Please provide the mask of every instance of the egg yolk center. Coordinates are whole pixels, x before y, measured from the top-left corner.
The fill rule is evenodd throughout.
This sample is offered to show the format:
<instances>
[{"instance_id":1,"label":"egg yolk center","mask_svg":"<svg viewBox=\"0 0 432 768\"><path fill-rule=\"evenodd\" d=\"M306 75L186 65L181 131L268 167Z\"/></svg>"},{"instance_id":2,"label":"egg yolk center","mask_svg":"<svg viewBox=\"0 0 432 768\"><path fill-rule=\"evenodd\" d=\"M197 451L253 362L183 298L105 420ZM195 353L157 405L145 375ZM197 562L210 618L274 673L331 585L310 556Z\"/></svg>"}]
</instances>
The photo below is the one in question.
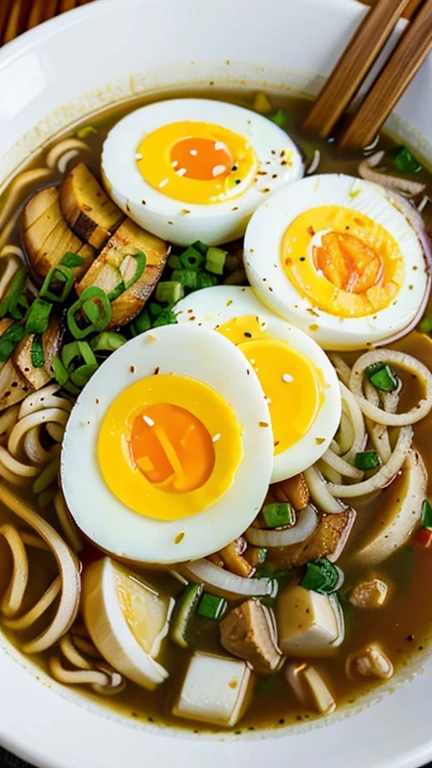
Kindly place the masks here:
<instances>
[{"instance_id":1,"label":"egg yolk center","mask_svg":"<svg viewBox=\"0 0 432 768\"><path fill-rule=\"evenodd\" d=\"M172 165L178 175L195 180L208 181L218 178L223 179L227 177L232 169L234 162L231 152L225 143L206 138L190 137L181 140L175 144L171 151L171 159Z\"/></svg>"},{"instance_id":2,"label":"egg yolk center","mask_svg":"<svg viewBox=\"0 0 432 768\"><path fill-rule=\"evenodd\" d=\"M135 464L149 482L163 490L178 492L192 491L203 486L209 478L213 470L215 461L215 452L211 436L203 423L189 411L181 407L167 403L159 403L148 407L134 419L131 434L131 451Z\"/></svg>"},{"instance_id":3,"label":"egg yolk center","mask_svg":"<svg viewBox=\"0 0 432 768\"><path fill-rule=\"evenodd\" d=\"M382 257L371 246L354 236L345 233L329 232L322 237L322 243L320 247L315 246L313 255L316 268L322 271L326 278L339 289L352 293L361 294L380 283L383 277L384 265Z\"/></svg>"},{"instance_id":4,"label":"egg yolk center","mask_svg":"<svg viewBox=\"0 0 432 768\"><path fill-rule=\"evenodd\" d=\"M272 338L267 331L265 319L254 316L236 317L220 326L218 330L240 349L249 361L258 376L269 407L274 437L274 454L278 455L294 445L305 436L312 426L324 401L324 381L321 371L305 356L284 340Z\"/></svg>"}]
</instances>

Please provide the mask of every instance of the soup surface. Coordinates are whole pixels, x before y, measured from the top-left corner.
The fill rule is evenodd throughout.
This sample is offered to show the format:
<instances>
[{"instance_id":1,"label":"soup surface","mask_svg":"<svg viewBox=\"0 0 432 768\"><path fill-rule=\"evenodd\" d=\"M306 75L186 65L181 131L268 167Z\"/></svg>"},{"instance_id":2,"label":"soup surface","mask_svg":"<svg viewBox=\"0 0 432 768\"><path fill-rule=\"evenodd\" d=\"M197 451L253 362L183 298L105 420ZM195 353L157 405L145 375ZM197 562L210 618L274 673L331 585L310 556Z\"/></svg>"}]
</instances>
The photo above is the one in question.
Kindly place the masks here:
<instances>
[{"instance_id":1,"label":"soup surface","mask_svg":"<svg viewBox=\"0 0 432 768\"><path fill-rule=\"evenodd\" d=\"M184 130L169 108L133 148L132 191L140 173L150 192L141 209L151 207L167 181L161 158L169 144L173 178L165 186L188 225L166 222L178 236L177 245L161 233L157 207L145 216L155 224L149 235L125 223L124 213L138 221L123 156L132 128L120 133L121 120L143 106L185 96L245 107L292 140L288 150L269 150L269 188L288 167L304 164L308 178L325 190L324 173L356 177L373 154L382 150L383 186L390 176L407 181L403 201L430 227L430 172L406 149L384 134L375 146L350 156L301 132L310 102L294 96L209 88L163 93L98 114L40 151L0 198L0 255L5 266L0 282L0 473L3 478L0 572L2 630L53 677L100 701L110 708L138 720L203 732L229 726L239 733L312 719L357 701L362 694L387 681L429 642L432 617L432 511L427 500L431 492L431 383L424 372L432 369L432 323L425 309L429 286L406 285L417 306L394 342L386 324L371 329L397 280L390 258L412 236L416 247L407 253L400 296L418 251L426 261L421 238L400 204L371 188L379 201L349 213L359 194L355 188L338 199L338 181L315 205L312 188L292 193L297 200L305 197L304 229L313 244L297 245L298 232L286 229L292 248L312 249L316 273L350 300L345 316L328 307L340 337L343 317L360 321L347 344L320 339L319 312L327 310L320 295L293 333L288 360L277 345L279 322L296 326L296 303L289 306L289 318L268 297L260 314L253 303L264 299L250 275L266 284L265 258L272 263L270 236L290 201L263 212L257 226L268 241L257 267L254 255L254 217L244 237L216 239L226 221L193 225L194 206L242 208L241 190L251 168L257 185L268 171L254 165L253 152L265 152L262 125L252 126L246 145L234 120L219 107L221 136L192 117ZM232 678L233 702L224 705L214 685L214 658L236 660ZM260 447L241 400L248 402L264 432L272 419L275 468L267 446ZM164 536L168 525L178 525L178 547L191 546L178 565ZM102 194L94 175L124 212L108 200L96 216L88 202ZM205 570L193 570L196 561L243 580L238 588ZM364 215L375 226L368 246L357 235ZM306 182L286 177L270 202L284 190L303 190ZM152 337L167 346L160 365L153 365ZM131 517L147 523L142 542L128 528ZM220 515L199 528L203 509L219 504ZM304 307L311 289L299 271L296 285ZM249 382L236 383L242 352L247 357ZM398 213L393 230L391 213L374 217L382 199ZM250 482L231 497L248 460ZM238 292L250 282L254 291L249 310ZM82 390L81 411L74 410L65 439L64 430L73 403ZM321 434L304 443L322 411ZM330 489L368 483L357 494ZM338 235L333 230L331 206L339 206ZM189 360L187 351L201 332L206 335ZM128 422L130 448L124 449L122 424ZM81 164L91 172L75 179L70 173ZM91 461L90 484L83 480L87 453ZM247 523L241 529L239 500L243 498ZM279 389L297 383L299 388L289 398ZM156 397L138 388L148 377ZM358 359L383 349L362 368ZM263 591L245 588L244 581L260 583ZM222 312L238 300L238 315ZM357 364L361 389L351 385ZM191 380L210 389L191 392ZM229 293L212 303L222 284ZM175 124L171 138L157 133ZM63 562L63 594L59 580L59 563ZM386 242L389 230L395 243L393 252ZM145 291L140 281L152 269ZM364 296L371 306L357 311ZM250 458L259 449L261 466ZM264 201L268 175L259 191ZM51 628L56 615L61 634ZM192 681L191 658L198 664ZM77 616L80 583L84 590ZM288 257L279 272L293 265ZM208 225L209 241L200 233Z\"/></svg>"}]
</instances>

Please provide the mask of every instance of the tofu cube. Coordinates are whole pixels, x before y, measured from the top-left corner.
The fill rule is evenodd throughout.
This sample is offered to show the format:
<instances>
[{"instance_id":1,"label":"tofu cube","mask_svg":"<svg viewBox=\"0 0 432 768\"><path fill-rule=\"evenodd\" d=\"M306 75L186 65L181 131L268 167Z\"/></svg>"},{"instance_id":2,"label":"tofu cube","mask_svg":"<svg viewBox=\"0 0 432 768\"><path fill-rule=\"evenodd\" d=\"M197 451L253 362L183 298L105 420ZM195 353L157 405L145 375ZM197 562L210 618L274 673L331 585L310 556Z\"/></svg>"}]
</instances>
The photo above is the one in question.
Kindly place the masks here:
<instances>
[{"instance_id":1,"label":"tofu cube","mask_svg":"<svg viewBox=\"0 0 432 768\"><path fill-rule=\"evenodd\" d=\"M277 605L277 621L279 636L279 646L285 656L306 658L304 657L325 656L332 652L339 638L340 628L332 602L328 596L297 586L289 586L280 593Z\"/></svg>"},{"instance_id":2,"label":"tofu cube","mask_svg":"<svg viewBox=\"0 0 432 768\"><path fill-rule=\"evenodd\" d=\"M174 715L183 718L197 720L212 724L229 727L234 726L244 714L250 702L253 691L255 680L253 673L244 661L197 651L191 659L179 697L172 711Z\"/></svg>"}]
</instances>

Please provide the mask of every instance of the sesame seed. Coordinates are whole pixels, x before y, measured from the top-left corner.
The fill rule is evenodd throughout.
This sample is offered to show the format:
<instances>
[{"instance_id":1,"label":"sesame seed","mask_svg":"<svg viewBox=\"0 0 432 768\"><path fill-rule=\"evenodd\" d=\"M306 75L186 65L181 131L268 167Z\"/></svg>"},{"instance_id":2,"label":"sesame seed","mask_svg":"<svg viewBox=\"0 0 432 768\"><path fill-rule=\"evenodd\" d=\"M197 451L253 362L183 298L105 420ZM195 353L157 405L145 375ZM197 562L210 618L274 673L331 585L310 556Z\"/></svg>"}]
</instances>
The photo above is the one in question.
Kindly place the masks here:
<instances>
[{"instance_id":1,"label":"sesame seed","mask_svg":"<svg viewBox=\"0 0 432 768\"><path fill-rule=\"evenodd\" d=\"M153 427L155 423L149 416L145 415L144 414L143 419L148 426Z\"/></svg>"},{"instance_id":2,"label":"sesame seed","mask_svg":"<svg viewBox=\"0 0 432 768\"><path fill-rule=\"evenodd\" d=\"M196 149L192 149L191 151L190 149L190 155L195 157L196 156L198 155L198 151Z\"/></svg>"},{"instance_id":3,"label":"sesame seed","mask_svg":"<svg viewBox=\"0 0 432 768\"><path fill-rule=\"evenodd\" d=\"M221 175L226 170L224 165L217 165L213 167L212 171L212 175L214 178Z\"/></svg>"},{"instance_id":4,"label":"sesame seed","mask_svg":"<svg viewBox=\"0 0 432 768\"><path fill-rule=\"evenodd\" d=\"M289 374L285 373L282 376L282 380L286 383L290 383L294 381L293 377Z\"/></svg>"},{"instance_id":5,"label":"sesame seed","mask_svg":"<svg viewBox=\"0 0 432 768\"><path fill-rule=\"evenodd\" d=\"M136 160L140 160L143 159L143 155L139 153L135 153L137 154L135 156Z\"/></svg>"},{"instance_id":6,"label":"sesame seed","mask_svg":"<svg viewBox=\"0 0 432 768\"><path fill-rule=\"evenodd\" d=\"M267 397L265 397L266 402L269 404L273 403L272 402L271 398Z\"/></svg>"},{"instance_id":7,"label":"sesame seed","mask_svg":"<svg viewBox=\"0 0 432 768\"><path fill-rule=\"evenodd\" d=\"M182 168L177 171L176 170L176 175L179 176L183 176L187 173L187 169L183 168Z\"/></svg>"},{"instance_id":8,"label":"sesame seed","mask_svg":"<svg viewBox=\"0 0 432 768\"><path fill-rule=\"evenodd\" d=\"M221 437L221 435L219 432L212 437L212 442L214 443L218 441Z\"/></svg>"},{"instance_id":9,"label":"sesame seed","mask_svg":"<svg viewBox=\"0 0 432 768\"><path fill-rule=\"evenodd\" d=\"M167 178L163 180L159 183L159 188L161 188L165 187L169 180Z\"/></svg>"},{"instance_id":10,"label":"sesame seed","mask_svg":"<svg viewBox=\"0 0 432 768\"><path fill-rule=\"evenodd\" d=\"M176 161L172 161L172 166L174 169L177 168L179 163L177 162L179 161L174 160Z\"/></svg>"},{"instance_id":11,"label":"sesame seed","mask_svg":"<svg viewBox=\"0 0 432 768\"><path fill-rule=\"evenodd\" d=\"M226 150L226 146L223 142L219 141L216 141L214 147L216 151L219 151Z\"/></svg>"}]
</instances>

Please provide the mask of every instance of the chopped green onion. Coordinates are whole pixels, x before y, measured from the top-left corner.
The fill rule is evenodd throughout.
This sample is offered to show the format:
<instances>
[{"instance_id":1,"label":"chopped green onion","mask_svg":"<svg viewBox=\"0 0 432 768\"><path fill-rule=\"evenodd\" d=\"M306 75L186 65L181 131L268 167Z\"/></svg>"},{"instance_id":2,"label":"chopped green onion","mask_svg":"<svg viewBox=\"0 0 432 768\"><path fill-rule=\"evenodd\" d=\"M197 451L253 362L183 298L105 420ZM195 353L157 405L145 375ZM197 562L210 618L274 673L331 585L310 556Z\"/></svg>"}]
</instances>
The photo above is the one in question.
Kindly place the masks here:
<instances>
[{"instance_id":1,"label":"chopped green onion","mask_svg":"<svg viewBox=\"0 0 432 768\"><path fill-rule=\"evenodd\" d=\"M393 162L396 167L403 172L415 174L421 171L423 167L406 146L400 144L393 152Z\"/></svg>"},{"instance_id":2,"label":"chopped green onion","mask_svg":"<svg viewBox=\"0 0 432 768\"><path fill-rule=\"evenodd\" d=\"M219 284L219 280L216 275L211 274L203 272L198 274L198 282L197 289L203 289L208 287L212 287Z\"/></svg>"},{"instance_id":3,"label":"chopped green onion","mask_svg":"<svg viewBox=\"0 0 432 768\"><path fill-rule=\"evenodd\" d=\"M80 366L73 371L70 375L70 379L73 385L79 388L83 388L88 382L91 377L96 371L98 367L98 363L94 364L87 364Z\"/></svg>"},{"instance_id":4,"label":"chopped green onion","mask_svg":"<svg viewBox=\"0 0 432 768\"><path fill-rule=\"evenodd\" d=\"M186 269L180 269L176 270L173 270L171 277L171 281L178 282L185 288L189 290L194 291L198 289L198 279L199 275L197 271Z\"/></svg>"},{"instance_id":5,"label":"chopped green onion","mask_svg":"<svg viewBox=\"0 0 432 768\"><path fill-rule=\"evenodd\" d=\"M73 252L66 252L60 262L60 265L64 266L71 269L82 266L84 263L84 258Z\"/></svg>"},{"instance_id":6,"label":"chopped green onion","mask_svg":"<svg viewBox=\"0 0 432 768\"><path fill-rule=\"evenodd\" d=\"M114 332L104 331L92 339L91 346L94 352L103 351L114 351L122 346L127 341L126 337L119 333Z\"/></svg>"},{"instance_id":7,"label":"chopped green onion","mask_svg":"<svg viewBox=\"0 0 432 768\"><path fill-rule=\"evenodd\" d=\"M301 581L301 586L309 590L328 595L338 590L343 582L344 577L342 571L325 557L323 557L314 561L307 563L306 572Z\"/></svg>"},{"instance_id":8,"label":"chopped green onion","mask_svg":"<svg viewBox=\"0 0 432 768\"><path fill-rule=\"evenodd\" d=\"M32 345L31 354L32 363L35 368L43 368L45 363L45 357L41 337L39 334L36 334L33 339Z\"/></svg>"},{"instance_id":9,"label":"chopped green onion","mask_svg":"<svg viewBox=\"0 0 432 768\"><path fill-rule=\"evenodd\" d=\"M432 314L429 314L421 321L418 327L419 330L424 333L431 334L432 332Z\"/></svg>"},{"instance_id":10,"label":"chopped green onion","mask_svg":"<svg viewBox=\"0 0 432 768\"><path fill-rule=\"evenodd\" d=\"M147 310L143 309L141 313L134 319L130 326L130 330L132 337L139 335L145 332L151 328L152 324Z\"/></svg>"},{"instance_id":11,"label":"chopped green onion","mask_svg":"<svg viewBox=\"0 0 432 768\"><path fill-rule=\"evenodd\" d=\"M386 392L393 392L398 386L398 380L389 365L381 362L377 362L369 366L366 370L366 375L371 384L378 390Z\"/></svg>"},{"instance_id":12,"label":"chopped green onion","mask_svg":"<svg viewBox=\"0 0 432 768\"><path fill-rule=\"evenodd\" d=\"M8 313L14 320L21 320L24 314L21 308L24 297L22 293L24 288L27 276L27 271L25 267L21 267L14 275L8 288L7 295L4 300L0 303L0 318L5 317Z\"/></svg>"},{"instance_id":13,"label":"chopped green onion","mask_svg":"<svg viewBox=\"0 0 432 768\"><path fill-rule=\"evenodd\" d=\"M88 365L97 364L97 361L93 351L88 342L77 341L69 343L64 346L61 352L61 360L68 374L77 369L79 364L82 365L81 361Z\"/></svg>"},{"instance_id":14,"label":"chopped green onion","mask_svg":"<svg viewBox=\"0 0 432 768\"><path fill-rule=\"evenodd\" d=\"M209 247L206 258L205 266L206 270L217 275L223 275L223 273L227 255L227 251L214 247Z\"/></svg>"},{"instance_id":15,"label":"chopped green onion","mask_svg":"<svg viewBox=\"0 0 432 768\"><path fill-rule=\"evenodd\" d=\"M146 267L146 255L142 251L138 251L138 252L131 256L130 258L134 259L136 263L135 271L131 278L125 281L125 275L123 275L124 282L126 291L128 289L138 281L142 275Z\"/></svg>"},{"instance_id":16,"label":"chopped green onion","mask_svg":"<svg viewBox=\"0 0 432 768\"><path fill-rule=\"evenodd\" d=\"M198 240L193 243L193 247L203 255L205 256L208 250L208 246L204 243L202 241Z\"/></svg>"},{"instance_id":17,"label":"chopped green onion","mask_svg":"<svg viewBox=\"0 0 432 768\"><path fill-rule=\"evenodd\" d=\"M154 318L158 317L162 312L164 308L159 304L156 302L150 302L148 305L148 310L151 316Z\"/></svg>"},{"instance_id":18,"label":"chopped green onion","mask_svg":"<svg viewBox=\"0 0 432 768\"><path fill-rule=\"evenodd\" d=\"M185 251L181 253L179 258L181 263L182 267L188 270L191 270L196 272L200 270L205 260L204 254L193 245L190 245Z\"/></svg>"},{"instance_id":19,"label":"chopped green onion","mask_svg":"<svg viewBox=\"0 0 432 768\"><path fill-rule=\"evenodd\" d=\"M53 371L54 377L60 386L63 388L67 381L68 381L69 375L59 356L56 356L52 361L51 366Z\"/></svg>"},{"instance_id":20,"label":"chopped green onion","mask_svg":"<svg viewBox=\"0 0 432 768\"><path fill-rule=\"evenodd\" d=\"M269 503L263 507L262 512L264 520L268 528L274 528L282 526L291 526L295 525L296 517L293 507L290 503Z\"/></svg>"},{"instance_id":21,"label":"chopped green onion","mask_svg":"<svg viewBox=\"0 0 432 768\"><path fill-rule=\"evenodd\" d=\"M174 281L163 281L158 283L155 294L156 300L164 304L172 305L184 297L184 290L183 285L179 282Z\"/></svg>"},{"instance_id":22,"label":"chopped green onion","mask_svg":"<svg viewBox=\"0 0 432 768\"><path fill-rule=\"evenodd\" d=\"M22 341L26 334L24 328L16 323L14 323L0 336L0 362L5 362L7 361L17 345Z\"/></svg>"},{"instance_id":23,"label":"chopped green onion","mask_svg":"<svg viewBox=\"0 0 432 768\"><path fill-rule=\"evenodd\" d=\"M91 125L89 125L81 128L77 131L76 136L80 139L85 139L92 135L96 135L98 132L96 128Z\"/></svg>"},{"instance_id":24,"label":"chopped green onion","mask_svg":"<svg viewBox=\"0 0 432 768\"><path fill-rule=\"evenodd\" d=\"M357 469L364 471L368 471L376 468L381 465L381 461L376 451L372 450L363 452L359 452L355 455L354 464Z\"/></svg>"},{"instance_id":25,"label":"chopped green onion","mask_svg":"<svg viewBox=\"0 0 432 768\"><path fill-rule=\"evenodd\" d=\"M207 593L204 593L198 605L197 613L201 616L216 621L222 618L228 607L227 600L221 597Z\"/></svg>"},{"instance_id":26,"label":"chopped green onion","mask_svg":"<svg viewBox=\"0 0 432 768\"><path fill-rule=\"evenodd\" d=\"M229 253L227 253L225 264L226 269L228 273L232 273L234 272L240 267L240 263L238 258L234 255Z\"/></svg>"},{"instance_id":27,"label":"chopped green onion","mask_svg":"<svg viewBox=\"0 0 432 768\"><path fill-rule=\"evenodd\" d=\"M69 267L60 265L50 270L47 275L41 288L39 296L52 302L59 303L64 303L72 290L75 280L75 276Z\"/></svg>"},{"instance_id":28,"label":"chopped green onion","mask_svg":"<svg viewBox=\"0 0 432 768\"><path fill-rule=\"evenodd\" d=\"M67 313L67 321L70 332L77 339L83 339L91 333L103 331L111 320L112 314L111 304L106 294L101 288L94 286L88 286L82 293L79 299L69 309ZM86 303L90 301L98 308L98 317L97 321L89 319L88 313L90 305Z\"/></svg>"},{"instance_id":29,"label":"chopped green onion","mask_svg":"<svg viewBox=\"0 0 432 768\"><path fill-rule=\"evenodd\" d=\"M425 499L422 505L422 523L423 528L428 529L426 530L432 531L432 506L429 501Z\"/></svg>"},{"instance_id":30,"label":"chopped green onion","mask_svg":"<svg viewBox=\"0 0 432 768\"><path fill-rule=\"evenodd\" d=\"M32 333L41 334L45 332L48 327L52 304L38 297L32 304L30 308L26 319L25 328L26 333Z\"/></svg>"},{"instance_id":31,"label":"chopped green onion","mask_svg":"<svg viewBox=\"0 0 432 768\"><path fill-rule=\"evenodd\" d=\"M170 309L168 308L163 310L161 314L157 317L153 323L154 328L177 323L177 319L175 313Z\"/></svg>"},{"instance_id":32,"label":"chopped green onion","mask_svg":"<svg viewBox=\"0 0 432 768\"><path fill-rule=\"evenodd\" d=\"M270 116L270 118L269 119L277 125L282 128L286 125L287 121L287 117L285 113L282 109L279 109L274 115Z\"/></svg>"},{"instance_id":33,"label":"chopped green onion","mask_svg":"<svg viewBox=\"0 0 432 768\"><path fill-rule=\"evenodd\" d=\"M189 584L177 599L174 614L170 626L170 637L176 644L183 648L187 648L189 645L190 626L196 611L204 589L204 584Z\"/></svg>"},{"instance_id":34,"label":"chopped green onion","mask_svg":"<svg viewBox=\"0 0 432 768\"><path fill-rule=\"evenodd\" d=\"M68 380L63 386L62 388L67 392L71 394L76 396L80 393L80 389L74 385Z\"/></svg>"},{"instance_id":35,"label":"chopped green onion","mask_svg":"<svg viewBox=\"0 0 432 768\"><path fill-rule=\"evenodd\" d=\"M123 281L119 281L121 282L108 294L108 298L110 302L112 302L116 300L126 289L125 285Z\"/></svg>"},{"instance_id":36,"label":"chopped green onion","mask_svg":"<svg viewBox=\"0 0 432 768\"><path fill-rule=\"evenodd\" d=\"M182 268L182 264L181 260L179 256L172 254L169 258L167 264L168 267L172 269L178 269Z\"/></svg>"}]
</instances>

